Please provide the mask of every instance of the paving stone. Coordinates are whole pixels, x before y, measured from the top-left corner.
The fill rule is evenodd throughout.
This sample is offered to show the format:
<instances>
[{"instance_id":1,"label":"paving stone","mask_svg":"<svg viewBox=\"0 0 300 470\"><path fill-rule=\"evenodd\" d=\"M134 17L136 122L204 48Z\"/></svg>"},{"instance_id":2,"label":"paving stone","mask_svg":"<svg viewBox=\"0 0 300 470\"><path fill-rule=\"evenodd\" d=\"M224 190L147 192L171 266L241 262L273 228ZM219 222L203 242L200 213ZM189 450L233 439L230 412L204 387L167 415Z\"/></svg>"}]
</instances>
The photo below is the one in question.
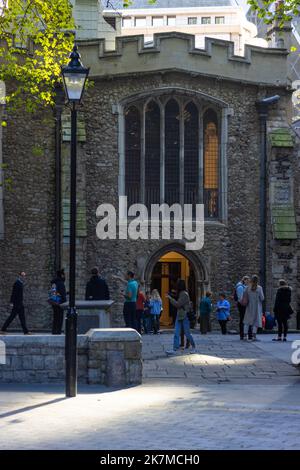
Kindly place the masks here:
<instances>
[{"instance_id":1,"label":"paving stone","mask_svg":"<svg viewBox=\"0 0 300 470\"><path fill-rule=\"evenodd\" d=\"M219 450L268 449L300 450L300 383L298 370L289 364L288 359L283 360L260 347L252 345L247 349L241 346L237 338L231 337L232 348L237 350L241 360L255 361L257 373L237 362L226 367L226 356L222 366L210 365L200 367L194 362L198 356L161 357L157 359L144 359L144 383L136 387L131 387L121 390L106 388L100 385L79 387L79 395L71 400L62 400L64 393L63 387L49 385L0 385L0 435L1 449L89 449L93 450L120 449L167 449L212 449ZM161 336L150 340L170 348L171 337L165 339ZM96 369L90 378L91 382L100 380ZM213 345L217 343L213 337L207 336L206 342ZM57 380L54 371L48 371L53 381ZM143 344L144 351L151 346L151 341ZM218 357L222 354L219 347L214 354ZM201 338L196 336L197 344L201 345ZM242 370L246 377L238 377ZM217 341L228 341L219 336ZM13 382L13 373L7 378ZM180 426L180 432L173 431Z\"/></svg>"}]
</instances>

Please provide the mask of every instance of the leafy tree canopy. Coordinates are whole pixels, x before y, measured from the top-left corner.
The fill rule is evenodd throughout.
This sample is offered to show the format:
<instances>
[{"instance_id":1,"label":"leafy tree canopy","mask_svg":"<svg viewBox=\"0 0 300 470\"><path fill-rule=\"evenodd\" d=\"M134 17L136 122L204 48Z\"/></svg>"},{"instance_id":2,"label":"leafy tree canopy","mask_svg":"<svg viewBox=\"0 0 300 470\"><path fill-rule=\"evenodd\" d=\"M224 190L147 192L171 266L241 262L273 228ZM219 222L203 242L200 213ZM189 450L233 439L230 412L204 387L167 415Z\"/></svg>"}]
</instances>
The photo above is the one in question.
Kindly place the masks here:
<instances>
[{"instance_id":1,"label":"leafy tree canopy","mask_svg":"<svg viewBox=\"0 0 300 470\"><path fill-rule=\"evenodd\" d=\"M60 80L60 66L66 62L73 45L74 39L73 33L75 26L72 14L72 7L69 0L0 0L0 80L15 84L9 91L6 99L8 104L12 106L25 105L28 110L32 110L39 104L49 105L53 102L54 90L54 84Z\"/></svg>"},{"instance_id":2,"label":"leafy tree canopy","mask_svg":"<svg viewBox=\"0 0 300 470\"><path fill-rule=\"evenodd\" d=\"M300 0L283 0L275 2L272 0L248 0L249 7L250 5L253 11L257 11L259 16L268 24L272 23L275 19L276 20L283 25L285 21L291 20L294 16L298 16L300 11Z\"/></svg>"},{"instance_id":3,"label":"leafy tree canopy","mask_svg":"<svg viewBox=\"0 0 300 470\"><path fill-rule=\"evenodd\" d=\"M0 81L15 83L14 89L9 89L7 103L15 106L21 103L31 110L39 104L50 105L53 101L53 92L54 84L60 80L60 66L66 62L74 40L73 32L75 27L70 0L0 0ZM280 2L275 12L271 7L275 2L268 0L248 0L248 4L268 23L277 18L282 22L299 13L300 9L300 0L287 0ZM125 7L131 4L133 0L122 0ZM150 4L155 4L157 0L148 0Z\"/></svg>"}]
</instances>

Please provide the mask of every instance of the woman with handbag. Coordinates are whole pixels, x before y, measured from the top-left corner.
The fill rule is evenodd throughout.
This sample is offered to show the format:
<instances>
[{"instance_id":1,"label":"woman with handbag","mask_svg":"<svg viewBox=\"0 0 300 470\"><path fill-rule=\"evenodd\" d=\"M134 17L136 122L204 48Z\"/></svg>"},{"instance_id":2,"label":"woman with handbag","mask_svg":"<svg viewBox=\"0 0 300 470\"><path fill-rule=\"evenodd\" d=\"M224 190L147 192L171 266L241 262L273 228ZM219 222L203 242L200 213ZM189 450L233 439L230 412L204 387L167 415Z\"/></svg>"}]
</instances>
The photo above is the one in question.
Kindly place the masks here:
<instances>
[{"instance_id":1,"label":"woman with handbag","mask_svg":"<svg viewBox=\"0 0 300 470\"><path fill-rule=\"evenodd\" d=\"M283 335L283 342L287 341L288 325L288 320L293 313L293 310L290 304L291 302L291 289L285 280L279 280L279 287L277 291L276 296L274 308L274 312L278 325L278 337L273 339L272 341L282 341L282 333Z\"/></svg>"},{"instance_id":2,"label":"woman with handbag","mask_svg":"<svg viewBox=\"0 0 300 470\"><path fill-rule=\"evenodd\" d=\"M242 300L242 305L246 306L244 321L244 340L258 341L256 335L258 328L262 328L262 319L264 295L262 287L258 283L258 276L254 275L251 279L251 283L250 284L245 291ZM252 339L248 338L249 325L252 327Z\"/></svg>"},{"instance_id":3,"label":"woman with handbag","mask_svg":"<svg viewBox=\"0 0 300 470\"><path fill-rule=\"evenodd\" d=\"M190 332L190 323L188 317L188 313L190 310L190 298L188 293L186 289L186 284L184 280L180 279L177 284L177 301L168 294L167 297L171 303L175 306L177 310L177 314L175 324L175 329L173 345L173 350L166 351L167 355L172 355L176 354L180 347L180 338L181 328L183 328L185 336L192 346L191 353L196 353L195 343L193 338Z\"/></svg>"}]
</instances>

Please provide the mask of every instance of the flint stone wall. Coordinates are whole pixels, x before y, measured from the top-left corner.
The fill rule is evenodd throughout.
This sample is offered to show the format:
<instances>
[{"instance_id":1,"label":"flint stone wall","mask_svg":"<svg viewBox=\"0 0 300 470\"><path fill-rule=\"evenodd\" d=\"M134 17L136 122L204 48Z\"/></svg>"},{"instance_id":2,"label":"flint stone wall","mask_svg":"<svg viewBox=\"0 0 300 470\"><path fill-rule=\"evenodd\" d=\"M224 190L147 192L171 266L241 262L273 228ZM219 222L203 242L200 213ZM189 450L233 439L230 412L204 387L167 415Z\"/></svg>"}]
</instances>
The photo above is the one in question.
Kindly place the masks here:
<instances>
[{"instance_id":1,"label":"flint stone wall","mask_svg":"<svg viewBox=\"0 0 300 470\"><path fill-rule=\"evenodd\" d=\"M142 365L141 354L142 348L141 337L135 330L127 329L92 329L85 335L78 335L78 382L86 384L103 384L109 386L124 386L140 384L142 380ZM63 383L65 379L65 336L37 335L28 336L11 335L1 337L1 341L5 342L6 356L6 364L0 364L0 383Z\"/></svg>"},{"instance_id":2,"label":"flint stone wall","mask_svg":"<svg viewBox=\"0 0 300 470\"><path fill-rule=\"evenodd\" d=\"M232 296L234 285L244 275L258 274L259 268L259 243L260 237L259 214L259 170L260 146L259 119L255 104L259 98L279 93L281 97L280 103L269 111L273 127L282 127L289 121L287 116L290 100L290 92L283 87L261 87L256 84L242 83L180 72L157 72L127 77L98 77L91 88L85 92L84 106L80 112L86 128L86 142L78 142L78 200L85 203L86 209L87 236L77 240L77 298L82 298L91 267L98 266L109 285L111 296L115 301L112 311L112 326L124 325L122 311L123 297L121 292L123 285L114 279L115 274L121 275L129 269L136 272L138 281L149 287L150 280L145 278L144 273L152 256L169 243L162 240L99 240L96 235L96 227L99 220L96 216L96 209L102 203L108 203L118 206L119 150L119 117L116 111L120 102L136 94L167 87L187 90L191 93L198 92L227 103L233 111L228 120L228 138L226 156L228 191L224 196L227 203L228 218L224 223L208 221L205 226L205 247L195 254L199 259L198 265L206 268L208 282L199 276L199 291L211 289L215 303L219 291L225 291L228 296ZM4 322L9 312L9 300L12 286L17 272L24 269L27 273L27 281L24 294L27 323L31 331L50 331L53 310L47 303L49 284L54 272L54 204L54 120L50 112L26 117L21 112L8 116L8 125L3 134L3 159L9 166L6 175L14 180L14 191L5 191L5 237L0 242L0 263L2 270L0 281L0 323ZM295 294L293 301L295 310L299 299L298 287L299 273L294 266L289 281ZM272 302L276 291L270 272L267 310L272 310ZM63 253L63 266L68 273L68 253L69 245L65 243ZM272 256L272 240L268 239L268 257ZM238 314L234 307L233 318L237 330ZM295 189L299 178L298 162L295 177ZM15 320L11 328L20 328L19 321ZM268 179L273 178L269 167ZM274 263L275 271L280 263ZM216 322L212 326L219 328ZM300 219L298 214L297 227ZM295 153L294 160L298 161Z\"/></svg>"}]
</instances>

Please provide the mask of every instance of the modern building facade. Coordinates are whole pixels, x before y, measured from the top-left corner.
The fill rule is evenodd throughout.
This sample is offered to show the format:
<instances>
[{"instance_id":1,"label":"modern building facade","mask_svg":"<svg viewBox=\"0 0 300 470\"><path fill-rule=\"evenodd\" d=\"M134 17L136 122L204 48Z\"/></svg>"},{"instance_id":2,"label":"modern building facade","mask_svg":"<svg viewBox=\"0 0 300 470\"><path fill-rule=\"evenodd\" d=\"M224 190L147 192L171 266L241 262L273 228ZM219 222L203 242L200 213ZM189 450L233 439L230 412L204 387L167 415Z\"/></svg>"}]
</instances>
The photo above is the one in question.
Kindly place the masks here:
<instances>
[{"instance_id":1,"label":"modern building facade","mask_svg":"<svg viewBox=\"0 0 300 470\"><path fill-rule=\"evenodd\" d=\"M124 36L111 26L107 44L94 27L95 36L79 39L79 45L84 64L90 66L93 85L87 91L79 113L78 136L78 170L77 297L82 298L90 269L97 264L109 284L112 296L116 301L112 314L113 325L122 325L122 284L114 277L131 268L145 289L158 288L164 300L163 325L171 324L169 307L164 294L172 289L178 277L186 279L196 309L204 292L209 289L214 292L214 301L221 290L231 298L235 284L244 274L260 273L260 244L265 228L267 238L265 263L267 294L267 309L271 310L279 278L286 278L293 288L293 303L295 311L299 308L299 287L298 238L300 217L299 196L299 144L290 128L292 86L287 75L287 52L283 49L246 45L243 57L236 54L234 43L215 38L207 38L204 49L196 48L195 35L175 30L154 33L152 44L148 44L140 34ZM47 294L55 263L55 201L59 198L62 212L61 251L63 265L67 269L69 241L69 165L70 123L67 109L62 116L61 166L62 192L58 194L55 184L55 122L51 109L26 118L20 113L8 116L8 124L3 133L3 160L8 163L7 173L13 180L13 191L4 190L4 212L0 253L1 272L0 289L0 319L7 314L10 288L16 272L25 269L28 273L26 299L30 327L38 329L48 329L51 319L51 310L47 304ZM104 203L118 208L120 196L127 196L128 204L143 203L148 209L151 204L204 203L205 225L204 248L194 251L186 250L185 239L155 240L147 239L131 240L127 239L99 240L95 230L101 218L97 208ZM266 208L260 205L260 188L264 181L261 170L264 132L257 106L258 100L278 94L281 100L269 108L267 123L267 145ZM266 224L261 226L262 209L266 214ZM160 7L168 8L169 2L161 0ZM208 7L216 2L205 1Z\"/></svg>"},{"instance_id":2,"label":"modern building facade","mask_svg":"<svg viewBox=\"0 0 300 470\"><path fill-rule=\"evenodd\" d=\"M134 0L128 8L124 9L122 1L112 1L103 3L104 7L104 17L108 18L119 13L121 17L121 34L125 36L141 34L145 36L145 42L149 43L153 42L153 34L158 33L175 31L194 35L196 47L203 48L205 44L205 37L212 37L234 42L234 49L236 54L243 55L245 44L251 44L261 46L266 45L265 40L256 38L257 30L253 24L246 19L243 11L235 0L220 0L215 2L204 0L192 0L184 2L177 0L171 2L161 1L151 4L146 0Z\"/></svg>"}]
</instances>

